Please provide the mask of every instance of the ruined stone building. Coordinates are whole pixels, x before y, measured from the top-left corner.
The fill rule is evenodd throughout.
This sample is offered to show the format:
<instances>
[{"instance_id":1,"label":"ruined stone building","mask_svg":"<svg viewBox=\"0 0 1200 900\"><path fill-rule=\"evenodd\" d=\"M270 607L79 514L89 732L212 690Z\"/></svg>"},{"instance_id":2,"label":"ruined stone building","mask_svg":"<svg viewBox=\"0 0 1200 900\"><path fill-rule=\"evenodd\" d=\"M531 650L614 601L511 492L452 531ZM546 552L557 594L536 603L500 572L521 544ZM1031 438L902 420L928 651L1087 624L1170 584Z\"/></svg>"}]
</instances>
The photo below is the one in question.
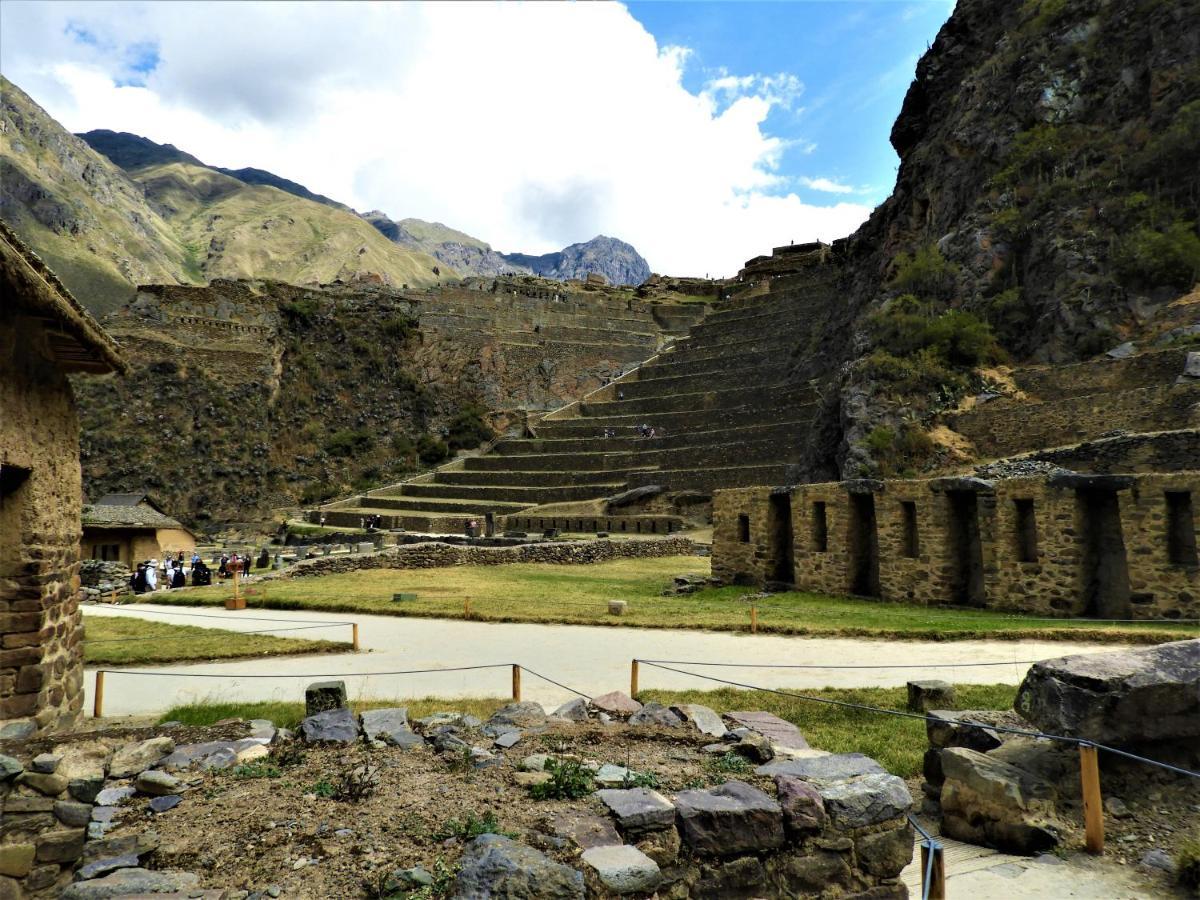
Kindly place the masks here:
<instances>
[{"instance_id":1,"label":"ruined stone building","mask_svg":"<svg viewBox=\"0 0 1200 900\"><path fill-rule=\"evenodd\" d=\"M1197 554L1195 503L1200 494L1200 471L1103 475L1060 471L1045 475L990 480L973 477L852 481L718 491L714 500L713 573L726 582L748 584L793 584L799 589L926 605L950 604L1053 616L1117 619L1193 618L1200 616L1200 561Z\"/></svg>"},{"instance_id":2,"label":"ruined stone building","mask_svg":"<svg viewBox=\"0 0 1200 900\"><path fill-rule=\"evenodd\" d=\"M176 556L181 550L188 557L197 545L194 533L180 522L166 514L160 503L143 492L107 494L82 509L82 537L81 558L123 562L131 567L142 561Z\"/></svg>"},{"instance_id":3,"label":"ruined stone building","mask_svg":"<svg viewBox=\"0 0 1200 900\"><path fill-rule=\"evenodd\" d=\"M0 737L16 737L47 729L76 716L82 707L82 626L79 608L78 574L82 496L77 411L67 373L107 374L127 368L116 345L40 260L0 223L0 647Z\"/></svg>"}]
</instances>

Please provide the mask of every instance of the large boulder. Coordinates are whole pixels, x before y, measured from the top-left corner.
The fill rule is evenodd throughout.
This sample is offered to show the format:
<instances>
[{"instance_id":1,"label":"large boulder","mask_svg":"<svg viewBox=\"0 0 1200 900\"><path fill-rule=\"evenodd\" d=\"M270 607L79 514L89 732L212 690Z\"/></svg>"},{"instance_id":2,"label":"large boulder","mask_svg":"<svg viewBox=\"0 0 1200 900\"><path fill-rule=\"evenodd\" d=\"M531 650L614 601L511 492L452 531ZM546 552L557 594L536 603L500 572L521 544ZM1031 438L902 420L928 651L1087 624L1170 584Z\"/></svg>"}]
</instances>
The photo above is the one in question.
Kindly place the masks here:
<instances>
[{"instance_id":1,"label":"large boulder","mask_svg":"<svg viewBox=\"0 0 1200 900\"><path fill-rule=\"evenodd\" d=\"M580 872L555 862L540 852L502 835L484 834L468 844L461 858L461 867L455 882L454 897L464 900L582 900L585 895L584 878Z\"/></svg>"},{"instance_id":2,"label":"large boulder","mask_svg":"<svg viewBox=\"0 0 1200 900\"><path fill-rule=\"evenodd\" d=\"M896 776L888 774L870 774L856 778L819 786L819 792L826 812L833 823L843 829L851 829L877 824L902 817L912 808L912 798L903 780Z\"/></svg>"},{"instance_id":3,"label":"large boulder","mask_svg":"<svg viewBox=\"0 0 1200 900\"><path fill-rule=\"evenodd\" d=\"M1014 709L1045 732L1119 746L1135 746L1146 742L1200 739L1200 638L1143 648L1069 656L1039 662L1030 669L1018 691Z\"/></svg>"},{"instance_id":4,"label":"large boulder","mask_svg":"<svg viewBox=\"0 0 1200 900\"><path fill-rule=\"evenodd\" d=\"M174 741L168 737L156 737L146 740L127 744L118 749L112 758L108 773L111 778L125 778L134 776L153 766L173 751L175 747Z\"/></svg>"},{"instance_id":5,"label":"large boulder","mask_svg":"<svg viewBox=\"0 0 1200 900\"><path fill-rule=\"evenodd\" d=\"M335 708L323 711L307 717L301 722L300 731L303 740L312 743L354 743L358 737L358 722L352 711L346 708Z\"/></svg>"},{"instance_id":6,"label":"large boulder","mask_svg":"<svg viewBox=\"0 0 1200 900\"><path fill-rule=\"evenodd\" d=\"M679 829L684 840L695 853L703 855L732 856L775 849L784 843L783 813L779 804L759 789L742 782L732 781L711 789L683 791L677 795L675 803L678 815Z\"/></svg>"}]
</instances>

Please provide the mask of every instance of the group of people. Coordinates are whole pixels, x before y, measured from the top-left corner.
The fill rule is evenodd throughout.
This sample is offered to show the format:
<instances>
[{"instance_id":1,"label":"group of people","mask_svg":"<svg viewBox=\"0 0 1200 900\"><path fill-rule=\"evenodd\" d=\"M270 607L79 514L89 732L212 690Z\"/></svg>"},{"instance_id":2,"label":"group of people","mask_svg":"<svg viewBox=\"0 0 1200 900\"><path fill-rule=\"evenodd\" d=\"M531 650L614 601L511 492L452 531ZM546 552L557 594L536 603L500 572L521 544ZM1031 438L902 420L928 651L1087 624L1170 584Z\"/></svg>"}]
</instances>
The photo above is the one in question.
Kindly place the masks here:
<instances>
[{"instance_id":1,"label":"group of people","mask_svg":"<svg viewBox=\"0 0 1200 900\"><path fill-rule=\"evenodd\" d=\"M164 589L173 589L187 586L189 578L192 586L212 585L213 572L196 551L185 561L185 553L181 550L174 559L168 554L163 560L151 559L138 563L130 578L131 589L138 594ZM249 577L252 565L252 556L248 553L241 556L235 553L221 553L217 574L219 582L231 577L236 573Z\"/></svg>"}]
</instances>

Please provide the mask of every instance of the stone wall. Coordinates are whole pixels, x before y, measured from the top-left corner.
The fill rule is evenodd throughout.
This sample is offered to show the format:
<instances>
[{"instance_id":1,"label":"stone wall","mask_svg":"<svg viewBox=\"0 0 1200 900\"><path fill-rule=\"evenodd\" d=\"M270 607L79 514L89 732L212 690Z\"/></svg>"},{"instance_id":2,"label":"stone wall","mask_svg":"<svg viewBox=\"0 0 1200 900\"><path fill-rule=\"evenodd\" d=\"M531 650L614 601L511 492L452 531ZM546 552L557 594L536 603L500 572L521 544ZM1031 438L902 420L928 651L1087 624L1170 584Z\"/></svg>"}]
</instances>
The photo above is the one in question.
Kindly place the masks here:
<instances>
[{"instance_id":1,"label":"stone wall","mask_svg":"<svg viewBox=\"0 0 1200 900\"><path fill-rule=\"evenodd\" d=\"M71 387L53 359L44 327L16 314L7 304L0 308L0 738L45 730L74 720L82 706L82 626L78 603L78 560L82 501L76 411Z\"/></svg>"},{"instance_id":2,"label":"stone wall","mask_svg":"<svg viewBox=\"0 0 1200 900\"><path fill-rule=\"evenodd\" d=\"M851 593L922 605L953 604L1054 616L1151 619L1200 617L1200 568L1196 556L1196 511L1200 506L1200 471L1119 476L1041 476L988 481L970 478L830 483L798 486L789 490L792 560L781 560L779 526L770 525L768 488L719 491L714 498L713 575L727 583L765 584L782 564L790 567L797 588L835 594ZM873 536L867 511L874 510Z\"/></svg>"},{"instance_id":3,"label":"stone wall","mask_svg":"<svg viewBox=\"0 0 1200 900\"><path fill-rule=\"evenodd\" d=\"M1049 462L1072 470L1107 474L1118 472L1157 472L1183 470L1193 467L1200 458L1200 427L1152 433L1123 434L1084 442L1075 446L1038 451L1028 456L1033 459Z\"/></svg>"},{"instance_id":4,"label":"stone wall","mask_svg":"<svg viewBox=\"0 0 1200 900\"><path fill-rule=\"evenodd\" d=\"M281 573L281 577L299 577L336 574L364 569L385 568L401 569L446 567L468 565L500 565L518 563L585 564L623 558L645 558L696 555L696 545L688 538L676 537L653 540L550 542L504 547L457 546L433 541L390 548L376 553L342 557L324 557L300 562Z\"/></svg>"}]
</instances>

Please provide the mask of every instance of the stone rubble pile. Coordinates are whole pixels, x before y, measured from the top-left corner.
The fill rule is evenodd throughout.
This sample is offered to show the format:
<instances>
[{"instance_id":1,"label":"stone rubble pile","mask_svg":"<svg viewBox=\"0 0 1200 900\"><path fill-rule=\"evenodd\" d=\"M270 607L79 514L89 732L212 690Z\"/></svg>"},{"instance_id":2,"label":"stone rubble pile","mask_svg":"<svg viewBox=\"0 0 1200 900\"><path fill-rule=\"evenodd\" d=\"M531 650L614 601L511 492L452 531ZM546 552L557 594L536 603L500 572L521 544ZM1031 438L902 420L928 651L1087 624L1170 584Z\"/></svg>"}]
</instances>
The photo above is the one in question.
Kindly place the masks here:
<instances>
[{"instance_id":1,"label":"stone rubble pile","mask_svg":"<svg viewBox=\"0 0 1200 900\"><path fill-rule=\"evenodd\" d=\"M131 571L127 565L118 561L108 561L85 559L80 564L81 591L86 599L98 599L109 596L115 591L118 596L133 593L130 584Z\"/></svg>"}]
</instances>

